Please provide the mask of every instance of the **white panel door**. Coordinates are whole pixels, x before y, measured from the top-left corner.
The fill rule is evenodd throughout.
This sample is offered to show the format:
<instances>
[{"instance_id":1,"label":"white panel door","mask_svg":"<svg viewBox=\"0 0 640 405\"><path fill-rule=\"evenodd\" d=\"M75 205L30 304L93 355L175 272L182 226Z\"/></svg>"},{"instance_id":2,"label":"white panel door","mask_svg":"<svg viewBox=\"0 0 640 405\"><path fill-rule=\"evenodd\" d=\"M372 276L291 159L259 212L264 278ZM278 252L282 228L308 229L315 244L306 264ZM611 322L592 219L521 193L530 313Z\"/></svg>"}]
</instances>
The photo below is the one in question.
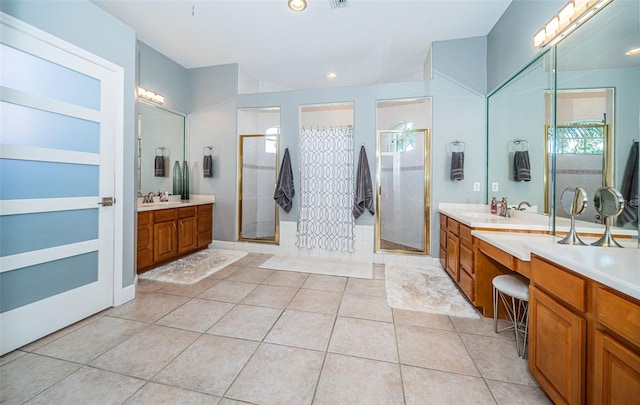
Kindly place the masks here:
<instances>
[{"instance_id":1,"label":"white panel door","mask_svg":"<svg viewBox=\"0 0 640 405\"><path fill-rule=\"evenodd\" d=\"M114 206L100 205L102 197L114 197L115 148L120 116L117 98L123 86L120 68L4 14L0 14L0 53L1 63L0 82L0 355L8 352L113 305L114 295Z\"/></svg>"}]
</instances>

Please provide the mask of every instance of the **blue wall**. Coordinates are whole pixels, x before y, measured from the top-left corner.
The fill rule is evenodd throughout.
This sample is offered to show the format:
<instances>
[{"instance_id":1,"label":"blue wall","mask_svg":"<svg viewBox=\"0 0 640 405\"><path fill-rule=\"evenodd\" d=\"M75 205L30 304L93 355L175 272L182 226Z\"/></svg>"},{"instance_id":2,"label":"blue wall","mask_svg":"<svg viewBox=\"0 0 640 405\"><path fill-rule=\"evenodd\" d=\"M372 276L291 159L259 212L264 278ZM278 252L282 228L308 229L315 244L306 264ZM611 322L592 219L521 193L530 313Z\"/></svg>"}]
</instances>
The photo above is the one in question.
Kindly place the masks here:
<instances>
[{"instance_id":1,"label":"blue wall","mask_svg":"<svg viewBox=\"0 0 640 405\"><path fill-rule=\"evenodd\" d=\"M189 102L188 71L183 67L149 46L142 42L138 41L138 85L152 91L162 95L166 98L163 106L183 113L189 112Z\"/></svg>"},{"instance_id":2,"label":"blue wall","mask_svg":"<svg viewBox=\"0 0 640 405\"><path fill-rule=\"evenodd\" d=\"M0 10L8 14L118 65L124 68L124 84L125 88L124 109L124 154L122 158L124 163L124 173L132 173L123 179L124 185L124 200L118 203L123 204L123 240L115 242L120 244L123 252L123 262L115 264L117 271L122 271L123 279L123 287L131 285L134 281L135 267L135 205L135 156L136 149L135 126L135 107L134 103L136 60L136 39L134 30L88 1L23 1L1 0Z\"/></svg>"},{"instance_id":3,"label":"blue wall","mask_svg":"<svg viewBox=\"0 0 640 405\"><path fill-rule=\"evenodd\" d=\"M533 44L533 36L554 15L566 4L567 0L513 0L494 27L487 36L488 45L487 50L487 87L490 92L511 75L520 69L537 55L539 51Z\"/></svg>"}]
</instances>

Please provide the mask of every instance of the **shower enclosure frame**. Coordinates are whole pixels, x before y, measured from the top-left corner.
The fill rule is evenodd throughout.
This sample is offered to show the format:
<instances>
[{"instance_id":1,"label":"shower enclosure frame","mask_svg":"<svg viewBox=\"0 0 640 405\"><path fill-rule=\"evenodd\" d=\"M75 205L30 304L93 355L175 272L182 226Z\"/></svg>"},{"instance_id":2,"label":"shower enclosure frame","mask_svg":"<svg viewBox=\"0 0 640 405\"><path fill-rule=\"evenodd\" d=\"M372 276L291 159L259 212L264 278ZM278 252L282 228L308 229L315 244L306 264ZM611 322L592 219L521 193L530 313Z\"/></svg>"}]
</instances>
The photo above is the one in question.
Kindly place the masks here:
<instances>
[{"instance_id":1,"label":"shower enclosure frame","mask_svg":"<svg viewBox=\"0 0 640 405\"><path fill-rule=\"evenodd\" d=\"M378 252L398 253L416 255L430 255L430 208L431 158L431 133L430 129L408 129L406 130L380 130L376 131L376 200L375 232L375 251ZM424 160L424 168L423 179L424 183L423 207L424 205L423 213L424 225L422 231L423 245L421 250L414 250L398 248L384 248L381 246L382 236L382 213L383 209L382 196L382 192L386 192L382 188L382 134L387 134L390 133L398 134L419 133L424 135L424 148L423 152Z\"/></svg>"}]
</instances>

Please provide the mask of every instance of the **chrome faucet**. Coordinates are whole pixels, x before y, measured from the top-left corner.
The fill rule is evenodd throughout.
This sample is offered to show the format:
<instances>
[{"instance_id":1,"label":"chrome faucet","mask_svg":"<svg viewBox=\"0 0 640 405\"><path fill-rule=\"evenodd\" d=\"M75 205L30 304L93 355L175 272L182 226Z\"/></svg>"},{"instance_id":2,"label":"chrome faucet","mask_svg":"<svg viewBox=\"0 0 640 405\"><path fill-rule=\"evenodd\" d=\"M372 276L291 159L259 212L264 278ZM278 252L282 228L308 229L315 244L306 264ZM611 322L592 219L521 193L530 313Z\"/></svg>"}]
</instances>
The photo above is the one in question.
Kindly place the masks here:
<instances>
[{"instance_id":1,"label":"chrome faucet","mask_svg":"<svg viewBox=\"0 0 640 405\"><path fill-rule=\"evenodd\" d=\"M519 211L525 211L526 209L527 208L522 208L523 205L526 205L528 207L532 207L532 206L529 202L525 201L523 201L518 204L517 209Z\"/></svg>"},{"instance_id":2,"label":"chrome faucet","mask_svg":"<svg viewBox=\"0 0 640 405\"><path fill-rule=\"evenodd\" d=\"M500 211L499 216L506 217L510 217L510 208L508 207L507 198L505 197L503 197L500 203Z\"/></svg>"},{"instance_id":3,"label":"chrome faucet","mask_svg":"<svg viewBox=\"0 0 640 405\"><path fill-rule=\"evenodd\" d=\"M154 194L153 192L149 192L143 199L143 203L151 203L155 202L153 200Z\"/></svg>"}]
</instances>

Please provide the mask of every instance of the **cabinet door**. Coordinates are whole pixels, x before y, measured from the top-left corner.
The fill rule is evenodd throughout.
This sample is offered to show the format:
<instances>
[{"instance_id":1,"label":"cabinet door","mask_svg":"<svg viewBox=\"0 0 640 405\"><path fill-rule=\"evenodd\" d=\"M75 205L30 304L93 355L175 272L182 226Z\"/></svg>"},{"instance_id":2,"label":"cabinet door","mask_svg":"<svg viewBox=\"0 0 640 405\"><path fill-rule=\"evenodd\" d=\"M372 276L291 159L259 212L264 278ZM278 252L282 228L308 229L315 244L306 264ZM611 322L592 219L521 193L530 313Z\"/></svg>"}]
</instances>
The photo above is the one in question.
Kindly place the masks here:
<instances>
[{"instance_id":1,"label":"cabinet door","mask_svg":"<svg viewBox=\"0 0 640 405\"><path fill-rule=\"evenodd\" d=\"M586 320L540 290L532 286L530 290L529 325L529 370L555 404L584 404L586 344Z\"/></svg>"},{"instance_id":2,"label":"cabinet door","mask_svg":"<svg viewBox=\"0 0 640 405\"><path fill-rule=\"evenodd\" d=\"M186 253L197 248L197 222L195 217L191 217L187 218L183 218L178 220L178 254Z\"/></svg>"},{"instance_id":3,"label":"cabinet door","mask_svg":"<svg viewBox=\"0 0 640 405\"><path fill-rule=\"evenodd\" d=\"M447 257L446 259L447 243L447 232L445 227L441 226L440 231L439 252L439 260L442 266L442 267L446 269L446 265Z\"/></svg>"},{"instance_id":4,"label":"cabinet door","mask_svg":"<svg viewBox=\"0 0 640 405\"><path fill-rule=\"evenodd\" d=\"M176 256L178 251L177 246L177 236L176 221L169 221L154 224L154 262L158 262L168 260Z\"/></svg>"},{"instance_id":5,"label":"cabinet door","mask_svg":"<svg viewBox=\"0 0 640 405\"><path fill-rule=\"evenodd\" d=\"M459 266L459 238L455 235L448 231L447 236L447 253L446 270L456 282L459 280L458 272Z\"/></svg>"},{"instance_id":6,"label":"cabinet door","mask_svg":"<svg viewBox=\"0 0 640 405\"><path fill-rule=\"evenodd\" d=\"M640 356L610 336L596 329L595 335L594 354L594 404L638 404L640 400Z\"/></svg>"},{"instance_id":7,"label":"cabinet door","mask_svg":"<svg viewBox=\"0 0 640 405\"><path fill-rule=\"evenodd\" d=\"M137 270L139 274L142 270L152 265L154 260L153 255L153 233L152 212L139 212L138 215L137 242Z\"/></svg>"}]
</instances>

